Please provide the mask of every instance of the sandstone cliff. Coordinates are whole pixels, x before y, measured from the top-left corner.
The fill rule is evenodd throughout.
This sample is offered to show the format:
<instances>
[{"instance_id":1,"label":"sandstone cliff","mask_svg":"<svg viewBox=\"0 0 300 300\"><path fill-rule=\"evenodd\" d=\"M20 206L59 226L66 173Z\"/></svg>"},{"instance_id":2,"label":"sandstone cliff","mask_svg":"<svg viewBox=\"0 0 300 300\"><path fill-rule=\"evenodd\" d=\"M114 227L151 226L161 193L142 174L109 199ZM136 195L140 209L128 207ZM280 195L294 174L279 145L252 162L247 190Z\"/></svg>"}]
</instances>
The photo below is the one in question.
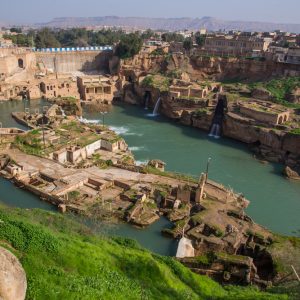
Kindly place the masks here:
<instances>
[{"instance_id":1,"label":"sandstone cliff","mask_svg":"<svg viewBox=\"0 0 300 300\"><path fill-rule=\"evenodd\" d=\"M0 299L7 300L24 300L26 295L27 284L25 272L17 258L15 256L5 249L0 247Z\"/></svg>"},{"instance_id":2,"label":"sandstone cliff","mask_svg":"<svg viewBox=\"0 0 300 300\"><path fill-rule=\"evenodd\" d=\"M214 57L199 55L195 52L190 55L186 55L182 53L176 53L157 56L154 56L148 53L140 53L133 58L120 62L120 73L123 69L130 68L134 70L149 73L169 73L176 70L179 70L186 73L195 80L199 80L207 78L220 81L227 80L235 80L256 81L269 79L273 77L288 76L300 76L300 65L285 64L272 61L261 61L250 59Z\"/></svg>"}]
</instances>

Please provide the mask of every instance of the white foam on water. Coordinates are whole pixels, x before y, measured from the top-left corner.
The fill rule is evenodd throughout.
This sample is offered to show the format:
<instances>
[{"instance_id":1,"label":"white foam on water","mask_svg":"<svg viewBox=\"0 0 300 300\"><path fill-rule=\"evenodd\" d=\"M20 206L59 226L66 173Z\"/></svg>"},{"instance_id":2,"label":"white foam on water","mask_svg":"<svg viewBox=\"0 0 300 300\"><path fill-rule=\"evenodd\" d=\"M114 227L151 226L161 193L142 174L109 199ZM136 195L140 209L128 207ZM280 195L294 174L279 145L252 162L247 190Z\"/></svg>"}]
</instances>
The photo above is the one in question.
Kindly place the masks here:
<instances>
[{"instance_id":1,"label":"white foam on water","mask_svg":"<svg viewBox=\"0 0 300 300\"><path fill-rule=\"evenodd\" d=\"M125 136L139 136L140 137L144 135L141 133L128 132L123 134Z\"/></svg>"},{"instance_id":2,"label":"white foam on water","mask_svg":"<svg viewBox=\"0 0 300 300\"><path fill-rule=\"evenodd\" d=\"M136 165L138 166L143 165L147 165L149 161L148 160L140 161L138 161L140 160L136 161Z\"/></svg>"},{"instance_id":3,"label":"white foam on water","mask_svg":"<svg viewBox=\"0 0 300 300\"><path fill-rule=\"evenodd\" d=\"M128 150L133 151L138 151L143 150L146 148L143 146L139 146L141 147L135 146L133 146L128 148L130 149Z\"/></svg>"},{"instance_id":4,"label":"white foam on water","mask_svg":"<svg viewBox=\"0 0 300 300\"><path fill-rule=\"evenodd\" d=\"M144 135L141 133L130 132L128 127L123 126L117 127L119 126L110 126L109 129L115 132L119 135L128 136L138 136L140 137Z\"/></svg>"},{"instance_id":5,"label":"white foam on water","mask_svg":"<svg viewBox=\"0 0 300 300\"><path fill-rule=\"evenodd\" d=\"M115 132L120 135L124 135L124 134L128 133L129 129L129 128L123 126L119 127L115 126L110 126L109 129Z\"/></svg>"},{"instance_id":6,"label":"white foam on water","mask_svg":"<svg viewBox=\"0 0 300 300\"><path fill-rule=\"evenodd\" d=\"M152 117L150 118L156 117L160 114L149 113L151 114L146 114L147 117Z\"/></svg>"},{"instance_id":7,"label":"white foam on water","mask_svg":"<svg viewBox=\"0 0 300 300\"><path fill-rule=\"evenodd\" d=\"M100 123L100 120L91 120L84 118L81 116L82 117L78 117L76 118L80 121L79 122L86 124L96 124ZM64 116L65 114L63 110L61 110L63 114Z\"/></svg>"}]
</instances>

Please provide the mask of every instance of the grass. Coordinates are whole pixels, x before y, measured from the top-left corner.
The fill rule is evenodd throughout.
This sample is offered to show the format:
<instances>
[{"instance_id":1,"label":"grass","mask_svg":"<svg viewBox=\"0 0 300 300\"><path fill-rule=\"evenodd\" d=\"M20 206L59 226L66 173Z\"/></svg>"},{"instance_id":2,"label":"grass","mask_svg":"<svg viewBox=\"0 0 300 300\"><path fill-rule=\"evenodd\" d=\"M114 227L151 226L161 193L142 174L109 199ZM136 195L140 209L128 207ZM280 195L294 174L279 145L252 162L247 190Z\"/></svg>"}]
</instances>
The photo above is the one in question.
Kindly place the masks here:
<instances>
[{"instance_id":1,"label":"grass","mask_svg":"<svg viewBox=\"0 0 300 300\"><path fill-rule=\"evenodd\" d=\"M300 135L300 128L297 128L292 130L289 132L296 135Z\"/></svg>"},{"instance_id":2,"label":"grass","mask_svg":"<svg viewBox=\"0 0 300 300\"><path fill-rule=\"evenodd\" d=\"M300 87L300 77L294 76L296 77L289 77L285 78L275 79L265 82L258 82L250 84L249 87L252 89L259 88L263 88L269 91L272 95L274 99L274 101L287 107L296 108L300 108L300 104L294 104L287 101L286 100L286 96L292 92L295 88Z\"/></svg>"},{"instance_id":3,"label":"grass","mask_svg":"<svg viewBox=\"0 0 300 300\"><path fill-rule=\"evenodd\" d=\"M143 79L142 84L142 86L147 87L155 88L159 90L161 92L165 92L169 91L170 83L171 83L171 79L167 77L160 75L148 75Z\"/></svg>"},{"instance_id":4,"label":"grass","mask_svg":"<svg viewBox=\"0 0 300 300\"><path fill-rule=\"evenodd\" d=\"M30 155L41 156L42 156L42 140L36 136L40 133L36 130L32 130L34 131L31 131L25 135L21 135L16 137L13 144L23 152Z\"/></svg>"},{"instance_id":5,"label":"grass","mask_svg":"<svg viewBox=\"0 0 300 300\"><path fill-rule=\"evenodd\" d=\"M116 237L112 238L102 235L94 235L91 230L68 216L36 210L13 209L0 206L0 244L15 254L20 260L26 272L28 282L27 299L288 299L284 295L264 293L253 288L229 287L224 288L206 276L197 275L172 258L159 256L141 248L137 243L129 239Z\"/></svg>"},{"instance_id":6,"label":"grass","mask_svg":"<svg viewBox=\"0 0 300 300\"><path fill-rule=\"evenodd\" d=\"M165 177L173 178L179 180L186 181L190 183L198 183L198 180L195 178L191 176L184 174L173 172L162 171L158 169L154 168L150 166L147 166L143 168L143 172L146 173L157 175Z\"/></svg>"},{"instance_id":7,"label":"grass","mask_svg":"<svg viewBox=\"0 0 300 300\"><path fill-rule=\"evenodd\" d=\"M193 112L193 116L199 117L208 115L209 111L209 109L207 108L200 108L198 109Z\"/></svg>"}]
</instances>

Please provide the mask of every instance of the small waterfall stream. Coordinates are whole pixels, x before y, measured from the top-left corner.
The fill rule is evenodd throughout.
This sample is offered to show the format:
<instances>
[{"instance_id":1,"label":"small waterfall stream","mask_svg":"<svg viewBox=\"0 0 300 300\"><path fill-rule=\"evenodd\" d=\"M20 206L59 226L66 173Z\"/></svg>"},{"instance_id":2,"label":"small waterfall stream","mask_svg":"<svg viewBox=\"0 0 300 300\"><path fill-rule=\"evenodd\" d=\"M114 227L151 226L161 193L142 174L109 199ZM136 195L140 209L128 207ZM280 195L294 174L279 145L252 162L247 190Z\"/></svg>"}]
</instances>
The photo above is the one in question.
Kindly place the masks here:
<instances>
[{"instance_id":1,"label":"small waterfall stream","mask_svg":"<svg viewBox=\"0 0 300 300\"><path fill-rule=\"evenodd\" d=\"M209 135L210 137L219 138L220 138L220 125L215 123L214 123L211 128Z\"/></svg>"},{"instance_id":2,"label":"small waterfall stream","mask_svg":"<svg viewBox=\"0 0 300 300\"><path fill-rule=\"evenodd\" d=\"M224 117L224 111L227 106L227 99L225 95L218 95L218 102L216 106L214 116L212 122L211 129L209 135L209 137L213 137L217 139L221 137L222 126Z\"/></svg>"},{"instance_id":3,"label":"small waterfall stream","mask_svg":"<svg viewBox=\"0 0 300 300\"><path fill-rule=\"evenodd\" d=\"M61 106L60 109L63 117L64 117L65 119L66 115L63 109L62 108Z\"/></svg>"},{"instance_id":4,"label":"small waterfall stream","mask_svg":"<svg viewBox=\"0 0 300 300\"><path fill-rule=\"evenodd\" d=\"M158 112L161 101L161 100L160 96L157 101L153 111L153 115L158 115Z\"/></svg>"},{"instance_id":5,"label":"small waterfall stream","mask_svg":"<svg viewBox=\"0 0 300 300\"><path fill-rule=\"evenodd\" d=\"M157 101L153 111L152 114L148 114L149 117L153 117L158 116L158 111L160 106L161 100L160 96Z\"/></svg>"}]
</instances>

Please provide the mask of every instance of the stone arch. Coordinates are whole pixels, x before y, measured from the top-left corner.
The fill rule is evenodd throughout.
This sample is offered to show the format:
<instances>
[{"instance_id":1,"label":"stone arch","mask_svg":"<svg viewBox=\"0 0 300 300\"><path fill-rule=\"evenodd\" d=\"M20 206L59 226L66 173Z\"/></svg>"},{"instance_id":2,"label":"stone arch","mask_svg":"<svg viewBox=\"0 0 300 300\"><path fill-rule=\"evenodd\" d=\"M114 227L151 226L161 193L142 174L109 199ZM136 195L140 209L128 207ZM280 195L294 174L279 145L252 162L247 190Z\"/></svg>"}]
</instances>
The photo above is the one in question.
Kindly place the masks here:
<instances>
[{"instance_id":1,"label":"stone arch","mask_svg":"<svg viewBox=\"0 0 300 300\"><path fill-rule=\"evenodd\" d=\"M281 116L279 116L278 120L278 124L282 124L283 122L283 117Z\"/></svg>"},{"instance_id":2,"label":"stone arch","mask_svg":"<svg viewBox=\"0 0 300 300\"><path fill-rule=\"evenodd\" d=\"M20 68L24 68L24 63L23 59L19 58L18 61L18 67Z\"/></svg>"},{"instance_id":3,"label":"stone arch","mask_svg":"<svg viewBox=\"0 0 300 300\"><path fill-rule=\"evenodd\" d=\"M284 122L287 122L288 120L288 115L286 113L284 116Z\"/></svg>"}]
</instances>

